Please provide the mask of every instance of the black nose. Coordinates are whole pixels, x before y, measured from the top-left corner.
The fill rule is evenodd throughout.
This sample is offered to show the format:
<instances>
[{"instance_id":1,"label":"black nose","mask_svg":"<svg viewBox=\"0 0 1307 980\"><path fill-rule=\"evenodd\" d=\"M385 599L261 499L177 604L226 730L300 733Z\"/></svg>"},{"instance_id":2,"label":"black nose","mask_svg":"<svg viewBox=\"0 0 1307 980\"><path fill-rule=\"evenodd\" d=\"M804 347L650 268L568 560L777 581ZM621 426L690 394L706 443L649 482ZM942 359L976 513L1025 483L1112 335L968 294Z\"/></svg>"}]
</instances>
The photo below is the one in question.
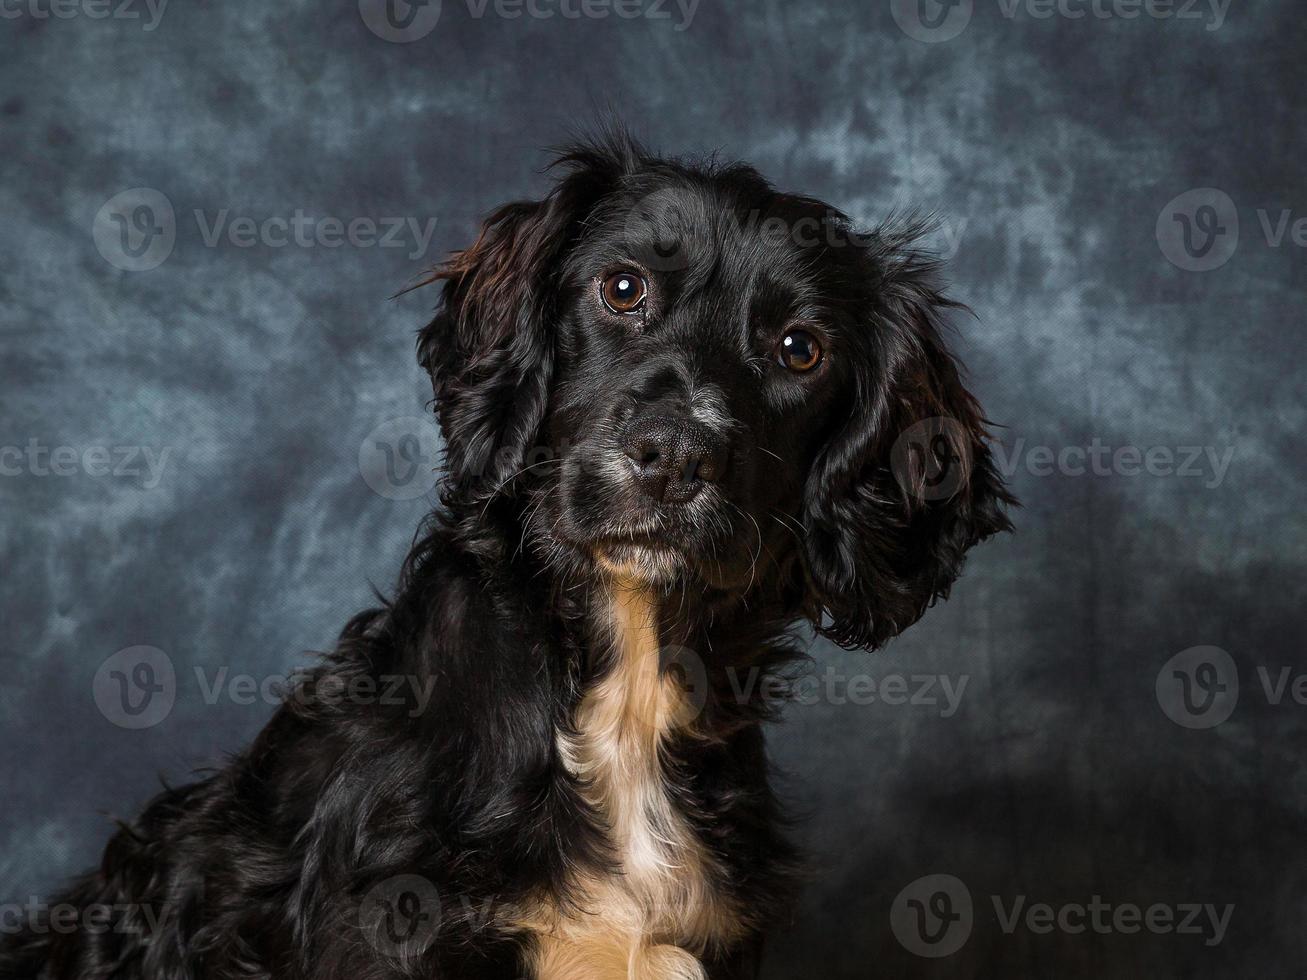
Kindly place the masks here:
<instances>
[{"instance_id":1,"label":"black nose","mask_svg":"<svg viewBox=\"0 0 1307 980\"><path fill-rule=\"evenodd\" d=\"M701 424L687 418L645 417L636 419L625 431L621 449L633 464L633 477L642 492L656 501L678 504L688 502L708 483L721 480L727 463L726 445Z\"/></svg>"}]
</instances>

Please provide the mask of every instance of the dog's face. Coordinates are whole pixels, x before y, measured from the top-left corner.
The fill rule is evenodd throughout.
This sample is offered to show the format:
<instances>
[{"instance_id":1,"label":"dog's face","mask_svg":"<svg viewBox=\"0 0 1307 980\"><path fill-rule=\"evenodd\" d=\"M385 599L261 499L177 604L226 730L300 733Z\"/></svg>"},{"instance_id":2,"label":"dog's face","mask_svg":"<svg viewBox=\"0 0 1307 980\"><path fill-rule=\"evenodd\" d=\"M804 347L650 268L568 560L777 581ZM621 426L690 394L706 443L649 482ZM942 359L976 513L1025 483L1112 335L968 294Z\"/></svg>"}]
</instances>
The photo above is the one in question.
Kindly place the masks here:
<instances>
[{"instance_id":1,"label":"dog's face","mask_svg":"<svg viewBox=\"0 0 1307 980\"><path fill-rule=\"evenodd\" d=\"M558 284L555 383L546 439L562 460L543 508L551 535L612 571L665 586L686 576L722 589L745 586L751 576L770 573L780 554L793 552L799 526L794 522L815 451L832 426L834 409L851 384L837 340L842 333L839 270L833 262L806 267L812 256L789 232L796 216L773 213L744 186L697 186L676 175L650 175L634 181L590 212L585 236L566 254Z\"/></svg>"},{"instance_id":2,"label":"dog's face","mask_svg":"<svg viewBox=\"0 0 1307 980\"><path fill-rule=\"evenodd\" d=\"M522 500L523 533L553 562L668 588L689 584L728 593L760 589L784 597L839 642L873 646L913 622L935 596L947 590L969 545L1007 524L998 507L1007 498L990 464L980 415L939 338L936 320L947 303L934 292L929 268L903 235L856 233L838 211L811 199L779 194L747 167L710 171L652 160L631 144L580 148L563 160L570 172L543 202L507 206L492 216L478 241L436 274L447 282L443 309L421 337L420 357L433 374L450 467L446 503L470 514L500 500ZM930 494L927 480L945 473L948 494ZM921 445L901 446L916 427Z\"/></svg>"}]
</instances>

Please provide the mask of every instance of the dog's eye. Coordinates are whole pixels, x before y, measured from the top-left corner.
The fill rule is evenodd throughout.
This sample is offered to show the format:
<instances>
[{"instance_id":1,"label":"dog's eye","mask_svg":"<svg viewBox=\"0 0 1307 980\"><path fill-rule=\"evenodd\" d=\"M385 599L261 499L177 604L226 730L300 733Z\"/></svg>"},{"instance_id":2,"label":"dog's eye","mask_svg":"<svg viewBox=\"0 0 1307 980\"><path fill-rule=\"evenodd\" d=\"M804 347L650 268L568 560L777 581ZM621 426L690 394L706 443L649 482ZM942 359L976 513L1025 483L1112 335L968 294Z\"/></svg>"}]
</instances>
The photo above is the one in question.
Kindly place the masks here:
<instances>
[{"instance_id":1,"label":"dog's eye","mask_svg":"<svg viewBox=\"0 0 1307 980\"><path fill-rule=\"evenodd\" d=\"M639 276L630 272L617 272L606 277L601 286L601 295L604 303L613 313L626 314L635 312L643 305L647 292L644 280Z\"/></svg>"},{"instance_id":2,"label":"dog's eye","mask_svg":"<svg viewBox=\"0 0 1307 980\"><path fill-rule=\"evenodd\" d=\"M780 365L793 372L801 373L813 370L821 361L823 352L819 342L813 335L803 330L794 329L786 332L777 348L777 360Z\"/></svg>"}]
</instances>

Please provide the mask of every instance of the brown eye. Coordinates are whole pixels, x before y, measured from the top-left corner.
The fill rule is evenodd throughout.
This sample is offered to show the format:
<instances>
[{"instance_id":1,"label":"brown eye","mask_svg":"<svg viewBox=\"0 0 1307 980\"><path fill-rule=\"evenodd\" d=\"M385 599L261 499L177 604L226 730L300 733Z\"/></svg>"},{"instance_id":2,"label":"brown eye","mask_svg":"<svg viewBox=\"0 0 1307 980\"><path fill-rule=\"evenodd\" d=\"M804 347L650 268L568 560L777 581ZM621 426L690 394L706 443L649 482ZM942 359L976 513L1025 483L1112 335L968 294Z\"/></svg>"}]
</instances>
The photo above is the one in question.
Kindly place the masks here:
<instances>
[{"instance_id":1,"label":"brown eye","mask_svg":"<svg viewBox=\"0 0 1307 980\"><path fill-rule=\"evenodd\" d=\"M605 278L601 286L601 295L604 303L613 313L628 314L636 311L643 305L646 295L646 286L644 280L636 274L624 271L612 274Z\"/></svg>"},{"instance_id":2,"label":"brown eye","mask_svg":"<svg viewBox=\"0 0 1307 980\"><path fill-rule=\"evenodd\" d=\"M808 332L796 329L788 331L783 337L777 349L777 360L780 365L791 371L799 373L810 371L820 363L823 355L822 349L816 338Z\"/></svg>"}]
</instances>

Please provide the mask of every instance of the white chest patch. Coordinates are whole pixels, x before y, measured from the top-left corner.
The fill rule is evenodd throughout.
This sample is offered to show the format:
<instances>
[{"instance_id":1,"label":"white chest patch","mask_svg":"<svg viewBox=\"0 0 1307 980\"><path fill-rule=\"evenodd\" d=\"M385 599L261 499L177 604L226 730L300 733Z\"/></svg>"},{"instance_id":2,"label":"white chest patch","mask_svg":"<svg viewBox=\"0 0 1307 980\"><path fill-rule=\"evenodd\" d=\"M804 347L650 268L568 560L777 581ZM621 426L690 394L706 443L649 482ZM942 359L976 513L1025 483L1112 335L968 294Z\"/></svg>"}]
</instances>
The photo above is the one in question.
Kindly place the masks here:
<instances>
[{"instance_id":1,"label":"white chest patch","mask_svg":"<svg viewBox=\"0 0 1307 980\"><path fill-rule=\"evenodd\" d=\"M531 924L539 939L535 974L542 980L703 980L705 973L698 957L713 943L729 943L741 934L739 916L711 887L712 861L667 794L661 759L667 737L694 719L677 679L660 670L656 603L645 588L619 581L612 589L613 668L585 695L575 718L576 736L560 737L560 748L570 769L585 782L587 799L603 817L615 852L621 859L621 874L580 879L575 884L584 897L582 913L543 909Z\"/></svg>"}]
</instances>

